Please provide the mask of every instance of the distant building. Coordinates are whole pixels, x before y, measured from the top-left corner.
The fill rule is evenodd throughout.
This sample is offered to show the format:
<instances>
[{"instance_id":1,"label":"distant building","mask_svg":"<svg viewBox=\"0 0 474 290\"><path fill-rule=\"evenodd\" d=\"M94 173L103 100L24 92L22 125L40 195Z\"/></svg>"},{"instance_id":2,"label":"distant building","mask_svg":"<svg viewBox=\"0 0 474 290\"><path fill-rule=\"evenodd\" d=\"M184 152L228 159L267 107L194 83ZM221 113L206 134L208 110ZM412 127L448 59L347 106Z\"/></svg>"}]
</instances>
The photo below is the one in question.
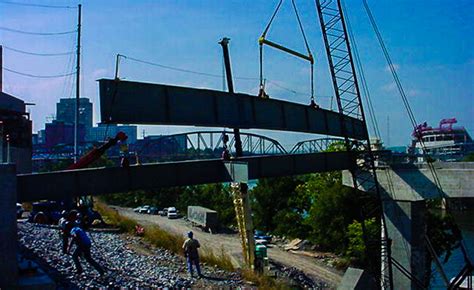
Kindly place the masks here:
<instances>
[{"instance_id":1,"label":"distant building","mask_svg":"<svg viewBox=\"0 0 474 290\"><path fill-rule=\"evenodd\" d=\"M38 136L37 144L45 144L46 142L46 136L45 129L41 129L43 130L39 130L37 134Z\"/></svg>"},{"instance_id":2,"label":"distant building","mask_svg":"<svg viewBox=\"0 0 474 290\"><path fill-rule=\"evenodd\" d=\"M121 125L111 124L107 125L103 124L99 124L98 127L92 127L88 128L85 138L87 142L103 142L109 138L113 138L118 132L122 131L128 136L127 141L128 144L134 144L137 140L137 126L127 125Z\"/></svg>"},{"instance_id":3,"label":"distant building","mask_svg":"<svg viewBox=\"0 0 474 290\"><path fill-rule=\"evenodd\" d=\"M55 120L51 123L46 123L45 134L45 143L46 147L53 147L59 145L74 145L74 123L67 123ZM78 144L85 143L85 138L86 132L84 124L79 124L78 129Z\"/></svg>"},{"instance_id":4,"label":"distant building","mask_svg":"<svg viewBox=\"0 0 474 290\"><path fill-rule=\"evenodd\" d=\"M60 122L75 124L76 98L61 98L59 102L56 106L56 120ZM93 105L88 98L79 98L79 124L84 125L86 129L92 127L93 123Z\"/></svg>"},{"instance_id":5,"label":"distant building","mask_svg":"<svg viewBox=\"0 0 474 290\"><path fill-rule=\"evenodd\" d=\"M9 157L10 161L16 163L18 173L26 173L31 172L32 140L32 123L26 110L25 102L15 97L0 91L0 162L6 162ZM7 150L8 146L10 150Z\"/></svg>"}]
</instances>

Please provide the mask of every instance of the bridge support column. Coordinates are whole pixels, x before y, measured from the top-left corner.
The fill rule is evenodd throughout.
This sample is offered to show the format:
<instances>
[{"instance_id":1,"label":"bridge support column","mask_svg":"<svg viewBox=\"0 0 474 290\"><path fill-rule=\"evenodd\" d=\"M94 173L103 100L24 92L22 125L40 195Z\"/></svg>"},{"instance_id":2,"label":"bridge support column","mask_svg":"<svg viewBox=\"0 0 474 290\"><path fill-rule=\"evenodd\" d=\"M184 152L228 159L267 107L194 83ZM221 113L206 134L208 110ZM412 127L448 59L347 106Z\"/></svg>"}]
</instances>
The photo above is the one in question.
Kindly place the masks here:
<instances>
[{"instance_id":1,"label":"bridge support column","mask_svg":"<svg viewBox=\"0 0 474 290\"><path fill-rule=\"evenodd\" d=\"M18 281L17 242L16 206L17 196L17 189L16 166L13 164L0 164L0 246L0 289L16 289Z\"/></svg>"},{"instance_id":2,"label":"bridge support column","mask_svg":"<svg viewBox=\"0 0 474 290\"><path fill-rule=\"evenodd\" d=\"M418 280L423 283L426 272L426 257L427 253L425 245L425 238L426 228L425 221L426 205L425 200L413 201L385 200L384 206L388 235L392 241L391 250L391 256L395 261L393 264L393 278L395 289L423 289L417 282L403 274L403 270L399 269L396 264L398 264L404 268Z\"/></svg>"}]
</instances>

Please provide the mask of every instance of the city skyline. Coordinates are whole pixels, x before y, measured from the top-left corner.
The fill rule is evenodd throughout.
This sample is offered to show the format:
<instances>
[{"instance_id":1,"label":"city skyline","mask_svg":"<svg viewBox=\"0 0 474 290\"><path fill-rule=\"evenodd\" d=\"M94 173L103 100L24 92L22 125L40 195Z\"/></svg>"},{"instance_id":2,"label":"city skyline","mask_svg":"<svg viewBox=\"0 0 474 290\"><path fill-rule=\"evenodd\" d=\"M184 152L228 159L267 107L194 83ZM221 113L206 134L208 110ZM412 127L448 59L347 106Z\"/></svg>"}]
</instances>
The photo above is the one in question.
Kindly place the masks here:
<instances>
[{"instance_id":1,"label":"city skyline","mask_svg":"<svg viewBox=\"0 0 474 290\"><path fill-rule=\"evenodd\" d=\"M121 60L120 77L132 80L217 89L222 89L222 78L177 72L133 62L130 57L177 68L222 75L222 51L217 43L224 35L231 38L230 46L234 77L250 77L250 80L234 79L236 91L257 94L258 86L258 38L272 13L277 1L254 1L250 6L229 2L217 4L211 1L176 2L172 1L122 1L106 2L83 1L82 96L90 98L94 105L94 125L98 122L98 92L96 79L104 77L113 78L117 52L130 58ZM468 20L474 6L468 1L458 1L446 11L443 1L433 3L402 1L398 2L381 1L370 4L419 122L426 121L435 127L441 118L455 117L471 132L474 121L473 88L474 57L471 49L472 39L467 36L474 25ZM390 145L408 145L412 129L367 19L361 1L346 2L347 17L354 33L374 105L382 139L387 142L387 131L390 130ZM22 72L47 75L74 71L74 54L58 60L47 57L25 56L7 48L44 52L74 51L75 33L61 36L53 42L49 37L22 35L0 30L0 44L4 45L4 67ZM74 76L56 79L38 80L4 72L4 91L37 105L30 108L35 131L43 128L47 116L54 112L55 103L61 98L74 97ZM269 80L266 87L271 97L309 104L308 66L304 62L265 47L265 75ZM51 9L10 5L0 2L1 26L28 31L67 31L76 29L76 9ZM315 67L316 100L322 107L330 108L332 91L320 30L313 1L297 1L298 6L316 62ZM281 9L267 37L301 51L305 50L289 1ZM302 139L308 139L313 136L266 131L262 134L279 139L283 145L289 146ZM139 131L146 130L148 134L170 134L196 129L187 127L174 127L139 126ZM75 1L42 1L46 4L77 6Z\"/></svg>"}]
</instances>

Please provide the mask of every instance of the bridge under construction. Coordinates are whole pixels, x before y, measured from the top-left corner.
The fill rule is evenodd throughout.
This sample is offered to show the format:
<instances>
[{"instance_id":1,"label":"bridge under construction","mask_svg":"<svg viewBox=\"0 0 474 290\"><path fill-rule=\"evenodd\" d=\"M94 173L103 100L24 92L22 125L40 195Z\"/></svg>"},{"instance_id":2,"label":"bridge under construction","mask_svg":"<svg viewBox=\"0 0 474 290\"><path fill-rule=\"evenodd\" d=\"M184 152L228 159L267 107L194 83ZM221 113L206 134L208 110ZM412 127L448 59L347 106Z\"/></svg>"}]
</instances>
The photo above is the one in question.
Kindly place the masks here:
<instances>
[{"instance_id":1,"label":"bridge under construction","mask_svg":"<svg viewBox=\"0 0 474 290\"><path fill-rule=\"evenodd\" d=\"M223 182L232 182L235 207L245 262L251 269L255 264L255 247L247 184L252 179L346 170L345 182L354 188L354 195L361 189L373 193L377 198L377 204L368 204L360 212L366 214L382 208L380 238L375 241L365 240L367 253L381 255L381 264L372 260L361 276L350 273L345 278L343 288L424 289L422 273L418 272L421 268L416 258L418 252L413 249L423 243L424 237L413 238L413 233L423 228L412 221L420 222L417 200L409 200L409 205L403 205L393 195L387 194L392 183L388 178L379 178L378 161L372 150L353 54L340 0L334 1L315 1L331 74L331 78L338 107L337 112L319 107L314 97L313 72L314 60L306 40L294 0L292 2L307 49L307 53L300 53L269 40L267 32L281 5L281 0L260 39L260 91L257 96L234 92L228 44L230 39L223 38L221 42L229 92L122 80L118 76L118 66L116 78L99 80L101 119L104 124L186 125L232 129L233 159L226 155L219 158L158 163L108 168L83 169L31 174L18 174L14 164L0 164L0 187L2 195L0 205L5 217L0 223L2 239L0 251L3 257L0 264L0 287L16 287L18 278L15 202L105 194L135 190ZM265 45L307 61L311 67L311 91L309 104L300 104L271 98L265 91L262 56ZM331 136L298 143L289 152L273 139L240 132L243 128L306 133ZM447 288L455 289L473 272L473 263L467 255L465 265L454 281L445 281ZM199 131L196 135L197 147L215 148L222 143L227 146L221 132L215 141L205 142L203 135L212 133ZM333 142L340 142L345 150L338 152L323 152ZM429 163L429 172L434 173L433 185L443 198L440 181ZM393 239L402 239L411 250L404 253ZM247 156L242 155L246 148L256 154ZM402 223L396 220L401 213L405 214ZM252 138L257 138L259 145L255 146Z\"/></svg>"}]
</instances>

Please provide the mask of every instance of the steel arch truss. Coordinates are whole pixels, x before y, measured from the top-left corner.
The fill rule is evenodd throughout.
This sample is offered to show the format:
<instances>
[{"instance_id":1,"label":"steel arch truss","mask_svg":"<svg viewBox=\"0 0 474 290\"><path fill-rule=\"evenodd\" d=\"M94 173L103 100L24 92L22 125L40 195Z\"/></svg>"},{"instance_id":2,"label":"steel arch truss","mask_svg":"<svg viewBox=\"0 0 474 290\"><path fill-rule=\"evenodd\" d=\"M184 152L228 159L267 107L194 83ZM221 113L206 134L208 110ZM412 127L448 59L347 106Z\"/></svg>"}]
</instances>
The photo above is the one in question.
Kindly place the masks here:
<instances>
[{"instance_id":1,"label":"steel arch truss","mask_svg":"<svg viewBox=\"0 0 474 290\"><path fill-rule=\"evenodd\" d=\"M141 145L133 146L132 150L140 159L144 158L148 161L154 159L179 160L209 158L220 158L224 147L224 135L228 136L227 147L231 153L235 153L235 137L233 131L196 131L165 136L144 140ZM275 155L288 154L283 147L278 141L261 135L250 133L241 132L242 147L244 156L269 155ZM159 154L152 154L154 152Z\"/></svg>"},{"instance_id":2,"label":"steel arch truss","mask_svg":"<svg viewBox=\"0 0 474 290\"><path fill-rule=\"evenodd\" d=\"M312 153L323 152L327 151L332 144L339 143L343 152L345 149L344 142L345 140L341 138L318 138L316 139L307 140L298 142L290 151L291 154L297 154Z\"/></svg>"}]
</instances>

